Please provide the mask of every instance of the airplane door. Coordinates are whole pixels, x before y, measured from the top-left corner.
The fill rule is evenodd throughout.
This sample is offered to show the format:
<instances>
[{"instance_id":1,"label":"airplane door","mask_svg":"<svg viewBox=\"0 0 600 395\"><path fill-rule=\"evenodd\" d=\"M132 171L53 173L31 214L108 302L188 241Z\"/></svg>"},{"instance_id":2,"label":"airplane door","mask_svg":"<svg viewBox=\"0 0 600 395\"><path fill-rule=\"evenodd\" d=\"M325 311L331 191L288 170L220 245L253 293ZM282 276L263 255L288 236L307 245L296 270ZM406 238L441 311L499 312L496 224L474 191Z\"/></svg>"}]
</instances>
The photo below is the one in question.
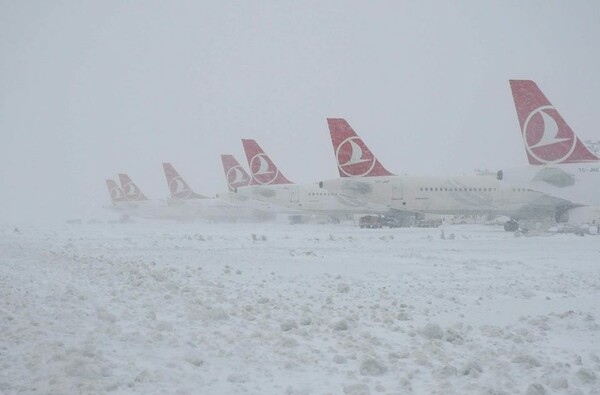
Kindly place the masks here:
<instances>
[{"instance_id":1,"label":"airplane door","mask_svg":"<svg viewBox=\"0 0 600 395\"><path fill-rule=\"evenodd\" d=\"M392 200L403 200L403 196L402 185L400 184L393 184L392 187Z\"/></svg>"},{"instance_id":2,"label":"airplane door","mask_svg":"<svg viewBox=\"0 0 600 395\"><path fill-rule=\"evenodd\" d=\"M290 189L290 202L299 202L299 190L298 186L291 186Z\"/></svg>"}]
</instances>

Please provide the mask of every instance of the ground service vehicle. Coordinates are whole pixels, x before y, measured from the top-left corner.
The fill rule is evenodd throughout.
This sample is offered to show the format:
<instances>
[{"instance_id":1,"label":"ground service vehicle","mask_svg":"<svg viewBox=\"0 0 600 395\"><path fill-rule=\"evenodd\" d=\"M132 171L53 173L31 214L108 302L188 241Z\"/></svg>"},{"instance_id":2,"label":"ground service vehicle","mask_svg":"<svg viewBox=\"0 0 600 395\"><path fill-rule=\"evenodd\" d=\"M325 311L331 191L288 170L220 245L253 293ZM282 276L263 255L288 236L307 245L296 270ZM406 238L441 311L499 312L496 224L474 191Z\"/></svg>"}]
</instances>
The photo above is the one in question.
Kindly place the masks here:
<instances>
[{"instance_id":1,"label":"ground service vehicle","mask_svg":"<svg viewBox=\"0 0 600 395\"><path fill-rule=\"evenodd\" d=\"M366 215L359 218L359 224L360 228L382 228L382 220L380 216L370 215Z\"/></svg>"}]
</instances>

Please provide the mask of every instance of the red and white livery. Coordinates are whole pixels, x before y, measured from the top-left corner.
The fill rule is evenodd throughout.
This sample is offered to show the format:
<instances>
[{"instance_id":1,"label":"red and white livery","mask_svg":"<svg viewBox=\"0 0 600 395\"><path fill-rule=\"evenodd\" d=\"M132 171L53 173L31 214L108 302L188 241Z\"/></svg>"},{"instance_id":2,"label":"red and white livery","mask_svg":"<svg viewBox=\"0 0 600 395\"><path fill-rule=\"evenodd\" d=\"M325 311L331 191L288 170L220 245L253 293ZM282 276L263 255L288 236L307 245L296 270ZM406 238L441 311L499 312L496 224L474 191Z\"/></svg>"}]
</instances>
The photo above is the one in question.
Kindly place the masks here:
<instances>
[{"instance_id":1,"label":"red and white livery","mask_svg":"<svg viewBox=\"0 0 600 395\"><path fill-rule=\"evenodd\" d=\"M148 199L143 193L140 189L132 180L127 174L122 173L118 175L121 186L121 188L125 195L128 201L147 201Z\"/></svg>"},{"instance_id":2,"label":"red and white livery","mask_svg":"<svg viewBox=\"0 0 600 395\"><path fill-rule=\"evenodd\" d=\"M206 199L207 197L203 195L197 193L192 190L187 183L176 170L171 163L164 163L162 164L166 179L171 194L171 198L177 200L200 199Z\"/></svg>"},{"instance_id":3,"label":"red and white livery","mask_svg":"<svg viewBox=\"0 0 600 395\"><path fill-rule=\"evenodd\" d=\"M600 158L588 148L566 122L563 117L542 92L535 82L528 80L511 80L510 85L529 166L503 170L504 180L525 184L534 189L569 202L573 207L564 207L556 217L577 224L586 223L597 225L600 221Z\"/></svg>"},{"instance_id":4,"label":"red and white livery","mask_svg":"<svg viewBox=\"0 0 600 395\"><path fill-rule=\"evenodd\" d=\"M392 176L393 174L386 169L384 167L344 118L329 118L327 120L337 165L340 177L365 177Z\"/></svg>"},{"instance_id":5,"label":"red and white livery","mask_svg":"<svg viewBox=\"0 0 600 395\"><path fill-rule=\"evenodd\" d=\"M221 157L222 163L226 178L229 191L234 191L241 187L245 187L251 185L253 180L243 167L239 163L234 156L227 154L222 154Z\"/></svg>"},{"instance_id":6,"label":"red and white livery","mask_svg":"<svg viewBox=\"0 0 600 395\"><path fill-rule=\"evenodd\" d=\"M255 140L247 139L241 139L248 163L252 179L251 185L267 185L290 184L294 184L288 180L258 144Z\"/></svg>"},{"instance_id":7,"label":"red and white livery","mask_svg":"<svg viewBox=\"0 0 600 395\"><path fill-rule=\"evenodd\" d=\"M128 201L123 191L119 185L112 179L105 179L106 183L111 200L112 205L116 205Z\"/></svg>"},{"instance_id":8,"label":"red and white livery","mask_svg":"<svg viewBox=\"0 0 600 395\"><path fill-rule=\"evenodd\" d=\"M442 177L434 176L396 176L385 168L363 141L344 119L338 118L327 119L336 161L341 178L323 181L319 184L325 189L341 196L349 196L366 200L373 207L381 207L414 213L426 213L447 215L458 214L487 214L506 215L517 218L545 215L554 211L557 199L549 198L542 193L500 181L496 177L479 175L475 176Z\"/></svg>"},{"instance_id":9,"label":"red and white livery","mask_svg":"<svg viewBox=\"0 0 600 395\"><path fill-rule=\"evenodd\" d=\"M598 157L588 149L576 135L561 115L532 80L511 80L510 84L528 160L530 165L542 165L598 162Z\"/></svg>"}]
</instances>

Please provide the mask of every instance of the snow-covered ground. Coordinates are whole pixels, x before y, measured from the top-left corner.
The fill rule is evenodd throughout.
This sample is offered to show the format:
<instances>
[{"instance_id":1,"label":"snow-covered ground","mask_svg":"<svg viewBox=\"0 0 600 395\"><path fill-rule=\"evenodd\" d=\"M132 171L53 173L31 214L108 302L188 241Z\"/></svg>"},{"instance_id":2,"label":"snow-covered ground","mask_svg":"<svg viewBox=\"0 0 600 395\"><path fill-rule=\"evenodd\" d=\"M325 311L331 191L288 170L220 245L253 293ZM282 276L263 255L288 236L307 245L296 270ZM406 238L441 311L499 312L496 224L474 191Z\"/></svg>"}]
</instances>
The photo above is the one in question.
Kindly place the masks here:
<instances>
[{"instance_id":1,"label":"snow-covered ground","mask_svg":"<svg viewBox=\"0 0 600 395\"><path fill-rule=\"evenodd\" d=\"M77 225L48 228L23 227L20 234L0 227L0 393L73 394L77 393L198 394L256 393L260 394L600 394L600 236L563 235L516 237L500 228L477 225L444 226L445 238L440 237L441 229L360 230L349 225L184 224L149 222L123 225Z\"/></svg>"}]
</instances>

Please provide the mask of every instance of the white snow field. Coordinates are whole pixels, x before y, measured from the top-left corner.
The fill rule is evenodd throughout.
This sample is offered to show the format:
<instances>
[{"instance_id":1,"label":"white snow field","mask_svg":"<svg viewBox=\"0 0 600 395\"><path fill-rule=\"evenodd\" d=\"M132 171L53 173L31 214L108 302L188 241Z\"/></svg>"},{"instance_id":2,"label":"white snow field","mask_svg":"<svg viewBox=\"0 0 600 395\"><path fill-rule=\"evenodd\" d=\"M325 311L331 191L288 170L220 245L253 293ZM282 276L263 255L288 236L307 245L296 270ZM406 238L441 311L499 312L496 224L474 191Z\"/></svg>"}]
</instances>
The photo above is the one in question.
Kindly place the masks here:
<instances>
[{"instance_id":1,"label":"white snow field","mask_svg":"<svg viewBox=\"0 0 600 395\"><path fill-rule=\"evenodd\" d=\"M177 224L146 222L120 225L66 225L53 228L0 228L0 393L5 394L394 394L600 394L600 236L555 235L518 237L499 228L480 225L444 226L445 238L440 237L441 229L404 229L362 230L349 225Z\"/></svg>"}]
</instances>

